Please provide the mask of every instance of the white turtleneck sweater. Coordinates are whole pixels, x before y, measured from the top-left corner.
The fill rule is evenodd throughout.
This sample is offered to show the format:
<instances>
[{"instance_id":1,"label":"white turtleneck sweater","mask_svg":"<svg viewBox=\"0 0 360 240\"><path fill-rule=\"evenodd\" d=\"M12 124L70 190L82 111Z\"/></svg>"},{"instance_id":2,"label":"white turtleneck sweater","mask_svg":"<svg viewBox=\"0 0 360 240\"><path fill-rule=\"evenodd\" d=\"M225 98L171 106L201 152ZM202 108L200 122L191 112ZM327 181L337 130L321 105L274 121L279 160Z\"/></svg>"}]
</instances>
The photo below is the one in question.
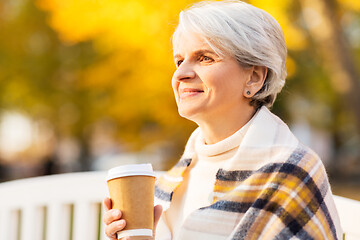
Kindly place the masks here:
<instances>
[{"instance_id":1,"label":"white turtleneck sweater","mask_svg":"<svg viewBox=\"0 0 360 240\"><path fill-rule=\"evenodd\" d=\"M164 213L163 219L170 231L172 236L171 239L175 240L178 239L179 230L187 217L194 211L202 207L210 205L212 202L212 194L217 172L223 165L227 161L235 154L244 136L249 125L249 121L247 124L231 136L217 143L209 145L206 145L205 141L200 129L197 129L190 138L188 144L189 145L194 145L196 154L192 160L189 171L185 172L182 184L174 191L173 198L170 209Z\"/></svg>"}]
</instances>

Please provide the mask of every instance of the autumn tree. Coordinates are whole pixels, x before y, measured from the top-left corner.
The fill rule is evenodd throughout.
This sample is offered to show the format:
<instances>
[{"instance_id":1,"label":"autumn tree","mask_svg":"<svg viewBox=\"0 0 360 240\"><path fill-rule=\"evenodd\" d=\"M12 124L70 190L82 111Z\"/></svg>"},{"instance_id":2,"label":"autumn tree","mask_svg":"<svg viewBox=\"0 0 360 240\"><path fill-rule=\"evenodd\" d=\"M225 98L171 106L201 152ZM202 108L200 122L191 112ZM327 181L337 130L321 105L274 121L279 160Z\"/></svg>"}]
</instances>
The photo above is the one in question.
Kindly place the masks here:
<instances>
[{"instance_id":1,"label":"autumn tree","mask_svg":"<svg viewBox=\"0 0 360 240\"><path fill-rule=\"evenodd\" d=\"M191 131L195 128L194 124L179 117L171 89L171 77L174 70L171 48L171 35L176 25L179 11L195 1L95 0L30 0L14 1L0 1L0 86L2 90L0 105L2 109L17 109L26 112L35 119L46 119L54 128L58 137L71 136L82 142L84 170L89 165L89 136L98 122L112 123L117 141L128 144L130 151L139 150L154 142L165 142L173 151L173 162L178 158ZM283 29L288 49L287 69L288 75L286 86L278 98L273 110L290 124L303 117L314 128L328 132L335 141L334 160L345 155L348 150L343 151L350 139L359 137L355 123L359 121L359 91L357 70L360 53L359 36L360 8L358 2L349 0L325 0L303 1L281 0L276 2L268 0L257 1L249 0L252 4L267 11L277 19ZM342 39L350 38L350 45ZM358 162L360 153L355 156ZM324 21L325 25L315 21Z\"/></svg>"}]
</instances>

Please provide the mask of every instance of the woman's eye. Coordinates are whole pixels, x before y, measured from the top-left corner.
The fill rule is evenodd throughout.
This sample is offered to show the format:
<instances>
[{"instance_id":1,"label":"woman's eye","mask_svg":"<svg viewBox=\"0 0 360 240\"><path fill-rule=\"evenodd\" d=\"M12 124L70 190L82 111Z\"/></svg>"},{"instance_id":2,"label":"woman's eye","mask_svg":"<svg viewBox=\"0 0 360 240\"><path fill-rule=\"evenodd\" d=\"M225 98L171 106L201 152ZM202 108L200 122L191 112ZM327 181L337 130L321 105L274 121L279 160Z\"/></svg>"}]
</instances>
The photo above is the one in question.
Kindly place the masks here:
<instances>
[{"instance_id":1,"label":"woman's eye","mask_svg":"<svg viewBox=\"0 0 360 240\"><path fill-rule=\"evenodd\" d=\"M213 59L207 56L202 56L200 59L200 61L205 62L209 62L213 60Z\"/></svg>"},{"instance_id":2,"label":"woman's eye","mask_svg":"<svg viewBox=\"0 0 360 240\"><path fill-rule=\"evenodd\" d=\"M183 61L184 60L177 60L176 62L176 66L180 66Z\"/></svg>"}]
</instances>

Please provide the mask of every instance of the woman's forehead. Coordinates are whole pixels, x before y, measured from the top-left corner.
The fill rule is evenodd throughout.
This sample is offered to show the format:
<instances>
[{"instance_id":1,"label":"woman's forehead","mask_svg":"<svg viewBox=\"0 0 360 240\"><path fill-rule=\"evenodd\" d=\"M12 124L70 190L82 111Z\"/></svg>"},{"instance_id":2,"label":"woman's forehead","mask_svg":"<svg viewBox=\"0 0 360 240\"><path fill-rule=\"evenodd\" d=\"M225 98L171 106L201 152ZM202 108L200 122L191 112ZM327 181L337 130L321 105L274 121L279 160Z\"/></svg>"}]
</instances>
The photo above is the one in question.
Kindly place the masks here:
<instances>
[{"instance_id":1,"label":"woman's forehead","mask_svg":"<svg viewBox=\"0 0 360 240\"><path fill-rule=\"evenodd\" d=\"M224 57L229 54L224 54L224 51L219 48L213 44L211 44L211 40L207 38L203 35L198 33L190 32L182 32L176 36L173 40L173 54L174 56L181 55L183 51L184 52L211 52L219 56Z\"/></svg>"},{"instance_id":2,"label":"woman's forehead","mask_svg":"<svg viewBox=\"0 0 360 240\"><path fill-rule=\"evenodd\" d=\"M190 32L185 32L187 33L182 33L178 35L178 37L174 39L173 44L173 51L179 51L193 47L199 47L204 48L209 47L209 46L206 40L202 35Z\"/></svg>"},{"instance_id":3,"label":"woman's forehead","mask_svg":"<svg viewBox=\"0 0 360 240\"><path fill-rule=\"evenodd\" d=\"M197 50L201 49L208 50L213 50L211 51L215 52L219 51L209 44L209 40L204 36L200 34L192 32L183 32L179 34L173 39L173 50L174 54L181 51L188 50L193 49L191 50L197 49Z\"/></svg>"}]
</instances>

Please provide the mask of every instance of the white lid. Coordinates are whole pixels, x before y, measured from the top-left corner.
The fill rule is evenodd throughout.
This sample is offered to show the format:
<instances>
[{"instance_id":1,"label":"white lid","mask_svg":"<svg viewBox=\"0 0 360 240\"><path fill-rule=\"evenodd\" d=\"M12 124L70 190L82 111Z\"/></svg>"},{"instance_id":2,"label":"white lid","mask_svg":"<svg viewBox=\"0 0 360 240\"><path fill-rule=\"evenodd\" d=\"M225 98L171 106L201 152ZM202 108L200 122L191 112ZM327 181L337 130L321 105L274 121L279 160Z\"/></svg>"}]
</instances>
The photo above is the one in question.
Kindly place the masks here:
<instances>
[{"instance_id":1,"label":"white lid","mask_svg":"<svg viewBox=\"0 0 360 240\"><path fill-rule=\"evenodd\" d=\"M107 180L110 180L116 178L130 176L139 176L137 175L151 176L155 177L155 173L154 172L151 164L133 164L131 165L125 165L112 168L108 171Z\"/></svg>"}]
</instances>

